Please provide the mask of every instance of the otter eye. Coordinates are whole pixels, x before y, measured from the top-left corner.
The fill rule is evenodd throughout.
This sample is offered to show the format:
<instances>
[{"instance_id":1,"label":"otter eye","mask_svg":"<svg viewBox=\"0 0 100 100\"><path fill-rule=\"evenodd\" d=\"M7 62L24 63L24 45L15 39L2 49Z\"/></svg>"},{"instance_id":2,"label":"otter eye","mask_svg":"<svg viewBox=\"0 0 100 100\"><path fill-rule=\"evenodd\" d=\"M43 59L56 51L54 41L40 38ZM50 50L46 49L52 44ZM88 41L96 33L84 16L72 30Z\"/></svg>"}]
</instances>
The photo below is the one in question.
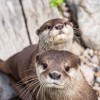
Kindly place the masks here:
<instances>
[{"instance_id":1,"label":"otter eye","mask_svg":"<svg viewBox=\"0 0 100 100\"><path fill-rule=\"evenodd\" d=\"M65 70L68 72L70 69L70 67L68 65L66 68L65 66Z\"/></svg>"},{"instance_id":2,"label":"otter eye","mask_svg":"<svg viewBox=\"0 0 100 100\"><path fill-rule=\"evenodd\" d=\"M49 66L45 63L42 64L43 68L44 69L45 69Z\"/></svg>"},{"instance_id":3,"label":"otter eye","mask_svg":"<svg viewBox=\"0 0 100 100\"><path fill-rule=\"evenodd\" d=\"M51 26L49 25L47 25L47 29L51 29Z\"/></svg>"}]
</instances>

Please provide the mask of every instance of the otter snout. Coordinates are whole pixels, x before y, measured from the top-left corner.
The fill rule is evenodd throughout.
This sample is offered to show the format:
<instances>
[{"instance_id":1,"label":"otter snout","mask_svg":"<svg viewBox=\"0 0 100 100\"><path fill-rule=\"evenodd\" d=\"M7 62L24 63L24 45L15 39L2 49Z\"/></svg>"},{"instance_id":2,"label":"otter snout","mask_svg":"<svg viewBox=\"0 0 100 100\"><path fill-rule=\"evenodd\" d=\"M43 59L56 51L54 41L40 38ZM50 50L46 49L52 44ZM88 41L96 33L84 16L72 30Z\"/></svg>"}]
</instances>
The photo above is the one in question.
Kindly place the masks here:
<instances>
[{"instance_id":1,"label":"otter snout","mask_svg":"<svg viewBox=\"0 0 100 100\"><path fill-rule=\"evenodd\" d=\"M55 80L59 80L61 76L62 75L58 72L50 72L49 75L50 78Z\"/></svg>"},{"instance_id":2,"label":"otter snout","mask_svg":"<svg viewBox=\"0 0 100 100\"><path fill-rule=\"evenodd\" d=\"M64 27L63 24L58 24L54 27L58 30L60 30Z\"/></svg>"}]
</instances>

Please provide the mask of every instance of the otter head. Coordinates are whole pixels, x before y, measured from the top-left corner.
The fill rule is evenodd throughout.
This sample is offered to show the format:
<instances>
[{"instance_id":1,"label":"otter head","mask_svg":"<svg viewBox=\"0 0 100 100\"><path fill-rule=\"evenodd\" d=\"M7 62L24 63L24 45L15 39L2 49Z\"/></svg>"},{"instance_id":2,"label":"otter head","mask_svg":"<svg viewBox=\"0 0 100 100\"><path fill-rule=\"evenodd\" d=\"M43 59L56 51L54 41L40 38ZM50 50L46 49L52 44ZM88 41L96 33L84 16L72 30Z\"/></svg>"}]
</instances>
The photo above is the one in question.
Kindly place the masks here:
<instances>
[{"instance_id":1,"label":"otter head","mask_svg":"<svg viewBox=\"0 0 100 100\"><path fill-rule=\"evenodd\" d=\"M67 51L59 51L53 50L49 50L47 51L42 54L37 56L36 59L36 64L35 64L37 76L39 81L40 81L40 84L44 84L44 86L48 88L63 89L67 87L68 90L68 86L69 88L71 84L73 84L78 77L79 74L78 73L80 69L79 66L81 62L79 57Z\"/></svg>"},{"instance_id":2,"label":"otter head","mask_svg":"<svg viewBox=\"0 0 100 100\"><path fill-rule=\"evenodd\" d=\"M53 19L46 22L37 30L37 35L39 35L39 52L43 52L43 51L51 49L60 50L68 50L68 45L69 47L72 43L74 34L73 27L72 23L67 19L63 19L57 18L58 19Z\"/></svg>"}]
</instances>

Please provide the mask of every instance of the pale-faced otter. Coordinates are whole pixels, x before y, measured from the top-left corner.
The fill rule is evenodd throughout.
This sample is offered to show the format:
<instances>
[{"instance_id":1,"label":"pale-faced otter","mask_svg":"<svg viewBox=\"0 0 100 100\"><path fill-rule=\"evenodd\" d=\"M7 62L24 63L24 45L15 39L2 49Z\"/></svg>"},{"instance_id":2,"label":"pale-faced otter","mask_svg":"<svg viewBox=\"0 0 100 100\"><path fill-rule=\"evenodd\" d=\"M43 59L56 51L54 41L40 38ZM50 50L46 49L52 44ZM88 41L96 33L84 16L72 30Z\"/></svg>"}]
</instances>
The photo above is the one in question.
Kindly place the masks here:
<instances>
[{"instance_id":1,"label":"pale-faced otter","mask_svg":"<svg viewBox=\"0 0 100 100\"><path fill-rule=\"evenodd\" d=\"M53 19L46 22L37 30L37 34L39 37L38 50L39 54L43 53L44 51L53 49L54 50L69 50L70 52L71 46L75 36L74 31L73 25L68 19L64 19L56 18L58 19Z\"/></svg>"},{"instance_id":2,"label":"pale-faced otter","mask_svg":"<svg viewBox=\"0 0 100 100\"><path fill-rule=\"evenodd\" d=\"M35 51L34 46L30 46L17 54L8 59L3 65L2 67L4 67L12 80L12 82L15 88L23 100L97 100L97 97L91 86L87 83L80 69L80 66L81 62L79 57L67 51L48 50L42 54L36 56L36 52L33 51ZM19 81L20 81L18 86L17 88L15 84Z\"/></svg>"}]
</instances>

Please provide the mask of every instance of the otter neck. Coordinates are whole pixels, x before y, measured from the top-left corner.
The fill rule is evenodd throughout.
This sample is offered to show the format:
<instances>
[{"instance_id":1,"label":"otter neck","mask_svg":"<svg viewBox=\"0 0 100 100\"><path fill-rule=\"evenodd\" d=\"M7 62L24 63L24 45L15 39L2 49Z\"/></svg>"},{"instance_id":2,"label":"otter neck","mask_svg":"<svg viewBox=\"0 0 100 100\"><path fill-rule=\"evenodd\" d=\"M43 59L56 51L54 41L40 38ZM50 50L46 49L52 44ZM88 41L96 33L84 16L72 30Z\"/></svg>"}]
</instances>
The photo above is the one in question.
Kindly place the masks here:
<instances>
[{"instance_id":1,"label":"otter neck","mask_svg":"<svg viewBox=\"0 0 100 100\"><path fill-rule=\"evenodd\" d=\"M63 43L59 44L61 43L55 43L57 44L50 42L45 42L42 40L43 41L39 40L38 47L38 54L41 54L48 50L59 50L70 51L73 41L74 40L67 41Z\"/></svg>"}]
</instances>

